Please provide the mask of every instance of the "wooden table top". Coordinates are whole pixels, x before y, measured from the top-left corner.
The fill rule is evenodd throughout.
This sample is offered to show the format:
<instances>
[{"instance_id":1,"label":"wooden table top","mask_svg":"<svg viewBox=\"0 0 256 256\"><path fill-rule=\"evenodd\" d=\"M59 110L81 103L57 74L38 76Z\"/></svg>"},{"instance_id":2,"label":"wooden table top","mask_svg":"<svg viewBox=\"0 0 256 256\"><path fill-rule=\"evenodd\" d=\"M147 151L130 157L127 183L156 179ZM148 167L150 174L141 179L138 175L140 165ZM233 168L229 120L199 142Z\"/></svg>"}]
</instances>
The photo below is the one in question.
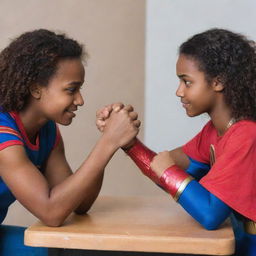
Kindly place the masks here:
<instances>
[{"instance_id":1,"label":"wooden table top","mask_svg":"<svg viewBox=\"0 0 256 256\"><path fill-rule=\"evenodd\" d=\"M172 200L169 196L155 197L124 197L100 196L96 201L91 210L86 215L80 215L72 214L61 227L48 227L39 222L29 227L25 232L25 244L32 246L97 250L128 251L159 252L168 253L184 253L212 255L229 255L234 253L235 242L233 232L229 222L224 223L218 230L212 231L207 231L183 210L181 206Z\"/></svg>"}]
</instances>

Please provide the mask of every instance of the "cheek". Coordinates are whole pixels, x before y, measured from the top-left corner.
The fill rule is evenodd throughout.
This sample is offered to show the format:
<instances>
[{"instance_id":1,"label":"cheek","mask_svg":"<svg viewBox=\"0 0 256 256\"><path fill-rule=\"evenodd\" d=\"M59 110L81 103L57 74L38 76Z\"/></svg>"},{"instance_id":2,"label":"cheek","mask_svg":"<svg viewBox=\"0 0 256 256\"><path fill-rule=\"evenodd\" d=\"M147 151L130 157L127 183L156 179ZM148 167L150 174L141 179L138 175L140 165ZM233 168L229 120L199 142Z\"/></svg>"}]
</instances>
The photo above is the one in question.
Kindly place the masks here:
<instances>
[{"instance_id":1,"label":"cheek","mask_svg":"<svg viewBox=\"0 0 256 256\"><path fill-rule=\"evenodd\" d=\"M50 112L55 112L59 110L60 110L65 107L65 102L62 97L55 95L49 95L49 96L44 98L41 104L44 110L49 113Z\"/></svg>"},{"instance_id":2,"label":"cheek","mask_svg":"<svg viewBox=\"0 0 256 256\"><path fill-rule=\"evenodd\" d=\"M190 111L197 113L202 113L206 111L209 111L214 103L214 94L207 88L198 88L198 89L193 91L189 96L189 100L191 104L191 108Z\"/></svg>"},{"instance_id":3,"label":"cheek","mask_svg":"<svg viewBox=\"0 0 256 256\"><path fill-rule=\"evenodd\" d=\"M197 98L199 100L204 101L208 102L207 101L211 100L214 95L213 91L207 86L209 85L202 85L195 88L196 89L191 92L191 98L192 96L195 100Z\"/></svg>"},{"instance_id":4,"label":"cheek","mask_svg":"<svg viewBox=\"0 0 256 256\"><path fill-rule=\"evenodd\" d=\"M200 101L198 103L198 107L199 107L204 111L209 111L212 107L213 106L215 101L215 97L213 96L215 96L212 92L206 91L202 93L201 93L200 97Z\"/></svg>"}]
</instances>

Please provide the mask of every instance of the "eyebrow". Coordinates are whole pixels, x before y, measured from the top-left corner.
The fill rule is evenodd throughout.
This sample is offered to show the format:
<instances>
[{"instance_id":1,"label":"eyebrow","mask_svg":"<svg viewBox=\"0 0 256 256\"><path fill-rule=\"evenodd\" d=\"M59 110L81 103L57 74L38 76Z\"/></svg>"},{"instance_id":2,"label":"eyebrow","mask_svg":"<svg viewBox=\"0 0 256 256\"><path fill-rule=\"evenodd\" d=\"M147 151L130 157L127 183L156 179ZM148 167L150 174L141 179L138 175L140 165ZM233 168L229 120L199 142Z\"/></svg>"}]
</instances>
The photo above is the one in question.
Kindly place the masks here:
<instances>
[{"instance_id":1,"label":"eyebrow","mask_svg":"<svg viewBox=\"0 0 256 256\"><path fill-rule=\"evenodd\" d=\"M190 77L189 75L183 74L178 75L180 74L177 74L177 75L179 78Z\"/></svg>"},{"instance_id":2,"label":"eyebrow","mask_svg":"<svg viewBox=\"0 0 256 256\"><path fill-rule=\"evenodd\" d=\"M83 81L73 81L69 83L68 84L68 85L79 86L80 86L85 82Z\"/></svg>"}]
</instances>

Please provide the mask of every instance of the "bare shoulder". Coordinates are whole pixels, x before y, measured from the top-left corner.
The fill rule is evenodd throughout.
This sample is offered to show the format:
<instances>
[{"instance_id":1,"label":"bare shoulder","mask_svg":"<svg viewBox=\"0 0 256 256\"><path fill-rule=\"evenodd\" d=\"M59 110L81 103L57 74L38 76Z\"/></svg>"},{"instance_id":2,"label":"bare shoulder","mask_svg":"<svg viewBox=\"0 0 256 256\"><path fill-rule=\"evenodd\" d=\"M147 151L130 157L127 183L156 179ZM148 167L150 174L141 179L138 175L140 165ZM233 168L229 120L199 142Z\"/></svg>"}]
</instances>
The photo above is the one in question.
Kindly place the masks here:
<instances>
[{"instance_id":1,"label":"bare shoulder","mask_svg":"<svg viewBox=\"0 0 256 256\"><path fill-rule=\"evenodd\" d=\"M15 145L8 147L0 151L0 174L6 170L6 167L12 168L16 166L20 166L21 163L25 163L29 161L24 148L22 145Z\"/></svg>"}]
</instances>

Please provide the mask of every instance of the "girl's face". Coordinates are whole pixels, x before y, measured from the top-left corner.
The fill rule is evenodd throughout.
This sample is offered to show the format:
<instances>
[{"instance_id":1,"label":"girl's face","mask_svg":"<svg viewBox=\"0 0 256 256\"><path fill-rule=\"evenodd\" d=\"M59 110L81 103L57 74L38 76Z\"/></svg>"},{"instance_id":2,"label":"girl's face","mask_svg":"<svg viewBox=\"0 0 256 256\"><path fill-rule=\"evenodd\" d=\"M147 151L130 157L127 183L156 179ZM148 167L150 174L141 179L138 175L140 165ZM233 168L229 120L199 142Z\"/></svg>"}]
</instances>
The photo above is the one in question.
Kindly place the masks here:
<instances>
[{"instance_id":1,"label":"girl's face","mask_svg":"<svg viewBox=\"0 0 256 256\"><path fill-rule=\"evenodd\" d=\"M50 80L46 87L40 87L40 91L39 108L41 113L43 117L49 120L53 120L58 123L64 125L69 125L72 121L75 116L75 112L78 108L78 106L82 106L84 103L84 101L80 91L81 87L84 82L84 68L82 63L80 59L64 59L59 62L57 70L54 76Z\"/></svg>"},{"instance_id":2,"label":"girl's face","mask_svg":"<svg viewBox=\"0 0 256 256\"><path fill-rule=\"evenodd\" d=\"M209 84L206 80L205 76L203 72L199 70L197 62L191 58L181 54L177 60L176 69L176 73L180 80L178 90L177 88L176 95L181 98L181 102L186 111L187 115L191 117L199 115L206 112L210 114L213 110L215 105L216 97L216 92L213 85Z\"/></svg>"}]
</instances>

